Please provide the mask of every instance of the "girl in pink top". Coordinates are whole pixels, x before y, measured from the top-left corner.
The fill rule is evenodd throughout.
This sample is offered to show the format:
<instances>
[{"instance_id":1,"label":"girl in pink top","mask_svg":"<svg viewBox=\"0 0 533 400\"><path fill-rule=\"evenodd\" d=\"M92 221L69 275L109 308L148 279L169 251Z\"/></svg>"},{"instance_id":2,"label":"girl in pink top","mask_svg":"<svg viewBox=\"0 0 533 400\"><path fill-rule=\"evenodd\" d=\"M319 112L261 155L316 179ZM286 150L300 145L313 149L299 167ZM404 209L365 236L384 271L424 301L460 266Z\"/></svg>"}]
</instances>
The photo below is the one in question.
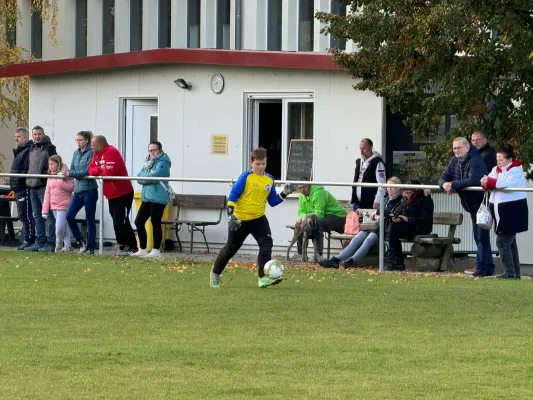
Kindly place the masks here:
<instances>
[{"instance_id":1,"label":"girl in pink top","mask_svg":"<svg viewBox=\"0 0 533 400\"><path fill-rule=\"evenodd\" d=\"M47 182L42 211L43 219L46 219L49 210L52 210L56 220L56 252L63 252L72 251L70 233L66 219L66 214L74 189L74 179L49 178ZM48 174L53 175L65 175L65 172L69 170L67 165L62 163L62 158L58 155L54 155L49 158L49 167Z\"/></svg>"}]
</instances>

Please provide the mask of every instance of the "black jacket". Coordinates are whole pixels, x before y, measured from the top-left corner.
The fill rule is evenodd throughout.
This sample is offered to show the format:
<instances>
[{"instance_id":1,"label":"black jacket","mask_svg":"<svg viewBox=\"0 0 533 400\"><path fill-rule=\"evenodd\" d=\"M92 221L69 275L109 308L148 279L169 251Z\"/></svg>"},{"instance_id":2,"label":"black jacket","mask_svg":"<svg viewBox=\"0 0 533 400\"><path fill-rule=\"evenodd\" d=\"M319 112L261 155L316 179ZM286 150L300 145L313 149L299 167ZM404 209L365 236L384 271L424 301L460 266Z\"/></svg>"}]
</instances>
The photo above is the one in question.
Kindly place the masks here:
<instances>
[{"instance_id":1,"label":"black jacket","mask_svg":"<svg viewBox=\"0 0 533 400\"><path fill-rule=\"evenodd\" d=\"M15 173L24 174L28 172L29 164L29 150L33 142L29 139L23 146L13 149L14 159L11 168L10 172ZM25 178L10 177L10 184L11 190L15 191L19 191L27 189Z\"/></svg>"},{"instance_id":2,"label":"black jacket","mask_svg":"<svg viewBox=\"0 0 533 400\"><path fill-rule=\"evenodd\" d=\"M359 203L359 208L368 209L372 209L378 189L377 187L361 187L361 200L357 196L357 187L352 188L351 204ZM376 170L379 163L381 162L385 164L379 155L371 159L369 164L363 175L362 182L367 183L377 183L376 174ZM362 159L356 159L356 164L353 182L358 182ZM386 174L384 170L382 174Z\"/></svg>"},{"instance_id":3,"label":"black jacket","mask_svg":"<svg viewBox=\"0 0 533 400\"><path fill-rule=\"evenodd\" d=\"M422 191L413 201L408 207L404 199L404 215L408 217L407 223L411 226L416 234L429 234L432 232L433 224L433 220L434 204L431 196L425 196Z\"/></svg>"},{"instance_id":4,"label":"black jacket","mask_svg":"<svg viewBox=\"0 0 533 400\"><path fill-rule=\"evenodd\" d=\"M404 197L401 195L391 200L387 195L384 199L385 203L385 211L384 209L385 217L385 231L386 235L389 231L392 223L391 215L396 215L394 216L402 215L404 204L403 206L403 201ZM376 212L378 216L380 213L378 208Z\"/></svg>"},{"instance_id":5,"label":"black jacket","mask_svg":"<svg viewBox=\"0 0 533 400\"><path fill-rule=\"evenodd\" d=\"M46 174L48 170L48 160L50 156L57 154L55 145L52 144L49 137L45 136L41 142L37 143L33 143L29 151L29 164L28 173L33 174ZM36 178L27 178L26 181L27 186L33 189L37 189L46 186L46 179Z\"/></svg>"},{"instance_id":6,"label":"black jacket","mask_svg":"<svg viewBox=\"0 0 533 400\"><path fill-rule=\"evenodd\" d=\"M492 169L496 166L496 152L494 148L487 143L487 144L480 149L479 152L486 166L489 173L493 170Z\"/></svg>"},{"instance_id":7,"label":"black jacket","mask_svg":"<svg viewBox=\"0 0 533 400\"><path fill-rule=\"evenodd\" d=\"M479 152L475 147L471 146L469 151L463 160L459 160L457 157L453 157L446 169L439 180L439 186L442 187L445 182L452 182L452 189L457 192L461 200L461 204L466 211L472 214L477 213L483 199L484 195L482 191L462 191L463 188L470 187L481 186L480 181L483 176L489 174L486 166Z\"/></svg>"}]
</instances>

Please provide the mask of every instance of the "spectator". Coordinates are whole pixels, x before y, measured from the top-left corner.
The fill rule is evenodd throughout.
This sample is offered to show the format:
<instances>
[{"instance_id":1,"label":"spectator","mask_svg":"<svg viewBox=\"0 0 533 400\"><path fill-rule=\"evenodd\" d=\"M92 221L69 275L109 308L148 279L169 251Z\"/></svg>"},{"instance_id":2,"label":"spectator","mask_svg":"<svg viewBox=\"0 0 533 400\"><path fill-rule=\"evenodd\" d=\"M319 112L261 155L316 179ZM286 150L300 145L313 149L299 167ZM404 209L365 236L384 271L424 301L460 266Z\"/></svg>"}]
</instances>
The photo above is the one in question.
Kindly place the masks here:
<instances>
[{"instance_id":1,"label":"spectator","mask_svg":"<svg viewBox=\"0 0 533 400\"><path fill-rule=\"evenodd\" d=\"M81 179L89 174L88 169L94 154L91 146L92 132L88 131L80 131L76 136L76 142L78 149L74 151L70 171L66 171L67 175L75 178L74 192L67 211L67 221L71 231L77 241L81 252L88 255L93 255L96 247L96 206L98 198L97 184L95 180ZM83 238L75 218L82 207L85 207L85 218L87 225L87 238Z\"/></svg>"},{"instance_id":2,"label":"spectator","mask_svg":"<svg viewBox=\"0 0 533 400\"><path fill-rule=\"evenodd\" d=\"M356 160L356 164L354 178L354 182L363 183L386 183L385 165L380 154L373 150L373 143L371 139L366 138L360 141L360 148L361 158ZM384 195L384 191L378 191L378 187L364 187L358 186L352 188L351 202L353 206L354 211L359 208L368 209L373 208L378 209Z\"/></svg>"},{"instance_id":3,"label":"spectator","mask_svg":"<svg viewBox=\"0 0 533 400\"><path fill-rule=\"evenodd\" d=\"M55 252L68 252L72 251L70 233L66 219L67 211L72 195L74 188L74 179L52 178L54 179L48 179L43 203L42 216L45 221L49 212L52 211L56 221L55 226L55 231L56 243ZM52 155L49 160L49 167L48 172L50 175L67 176L68 166L62 163L62 158L58 155Z\"/></svg>"},{"instance_id":4,"label":"spectator","mask_svg":"<svg viewBox=\"0 0 533 400\"><path fill-rule=\"evenodd\" d=\"M525 192L504 192L496 190L490 194L490 205L495 221L496 241L502 262L506 271L501 275L496 276L497 278L510 279L520 279L520 267L519 256L515 234L528 231L528 206ZM481 184L485 190L492 190L513 187L526 187L526 182L521 160L516 159L512 146L508 145L498 150L497 157L497 164L490 173L481 179Z\"/></svg>"},{"instance_id":5,"label":"spectator","mask_svg":"<svg viewBox=\"0 0 533 400\"><path fill-rule=\"evenodd\" d=\"M294 225L299 229L303 218L308 214L315 214L318 219L318 235L317 239L319 256L323 255L323 233L326 232L336 231L343 234L347 212L341 204L327 191L322 186L314 185L298 185L299 196L298 211L299 218ZM303 238L301 234L298 239L297 246L298 252L293 259L302 259L302 244Z\"/></svg>"},{"instance_id":6,"label":"spectator","mask_svg":"<svg viewBox=\"0 0 533 400\"><path fill-rule=\"evenodd\" d=\"M119 245L118 255L125 256L130 255L138 251L135 235L129 220L129 214L131 210L134 194L133 187L130 180L104 180L103 187L103 194L108 200L109 208L109 212L112 217L116 240ZM121 155L116 148L108 144L105 136L97 135L92 138L91 143L91 147L94 153L88 171L91 176L128 176L128 172Z\"/></svg>"},{"instance_id":7,"label":"spectator","mask_svg":"<svg viewBox=\"0 0 533 400\"><path fill-rule=\"evenodd\" d=\"M139 180L138 183L142 185L142 189L141 198L142 202L136 216L135 223L138 235L140 250L132 255L149 258L160 257L160 249L162 238L162 234L161 221L165 208L169 202L169 182L150 180ZM148 147L148 155L145 163L138 176L147 177L169 177L171 164L170 158L163 152L161 143L157 141L152 141ZM153 229L153 248L149 254L146 248L147 244L147 234L145 225L150 218Z\"/></svg>"},{"instance_id":8,"label":"spectator","mask_svg":"<svg viewBox=\"0 0 533 400\"><path fill-rule=\"evenodd\" d=\"M471 140L472 145L478 150L487 168L487 172L491 172L496 165L496 152L494 148L489 144L486 137L484 133L480 131L476 131L472 133Z\"/></svg>"},{"instance_id":9,"label":"spectator","mask_svg":"<svg viewBox=\"0 0 533 400\"><path fill-rule=\"evenodd\" d=\"M23 229L23 242L16 250L23 250L33 244L35 239L35 224L32 212L30 197L30 191L27 186L25 178L10 177L10 187L14 192L18 213L18 217L22 223ZM33 143L29 138L29 132L27 128L20 127L15 130L15 140L17 147L13 150L14 158L10 172L20 174L27 174L29 166L29 151Z\"/></svg>"},{"instance_id":10,"label":"spectator","mask_svg":"<svg viewBox=\"0 0 533 400\"><path fill-rule=\"evenodd\" d=\"M462 188L480 186L480 181L483 176L487 174L486 166L481 156L475 147L471 146L464 137L457 137L453 143L453 148L454 156L439 180L439 186L450 195L457 192L461 201L463 208L470 214L473 227L473 235L477 246L476 265L476 270L472 276L477 277L482 277L487 276L494 270L494 266L489 236L489 231L478 227L476 221L476 215L483 199L483 193L476 191L461 191Z\"/></svg>"},{"instance_id":11,"label":"spectator","mask_svg":"<svg viewBox=\"0 0 533 400\"><path fill-rule=\"evenodd\" d=\"M55 250L55 219L52 211L49 211L46 221L42 218L42 211L47 179L40 178L27 178L26 183L30 190L30 196L37 237L34 244L25 248L26 251L52 252ZM45 135L44 129L40 126L35 126L32 130L33 143L30 148L29 153L29 161L28 174L47 174L48 170L48 160L51 156L56 154L56 148L51 142L50 138ZM47 236L45 224L47 224Z\"/></svg>"},{"instance_id":12,"label":"spectator","mask_svg":"<svg viewBox=\"0 0 533 400\"><path fill-rule=\"evenodd\" d=\"M364 231L360 230L352 239L348 245L336 256L328 260L319 261L320 265L326 268L338 268L341 261L343 261L343 267L348 268L356 265L359 260L366 255L371 248L378 243L378 231ZM402 190L398 188L388 187L387 190L388 196L385 197L386 204L385 207L385 234L387 235L390 229L391 221L390 215L400 215L400 211L402 204ZM390 184L401 184L401 180L396 177L392 177L386 182ZM379 209L373 212L372 217L373 220L379 220Z\"/></svg>"},{"instance_id":13,"label":"spectator","mask_svg":"<svg viewBox=\"0 0 533 400\"><path fill-rule=\"evenodd\" d=\"M403 255L400 239L406 239L411 240L417 235L425 235L431 233L433 225L433 219L434 203L429 194L426 195L422 189L413 189L409 188L403 190L402 206L399 210L395 211L393 216L390 216L392 222L389 228L389 256L392 266L384 268L388 271L400 271L405 270ZM406 184L419 184L419 181L407 181Z\"/></svg>"}]
</instances>

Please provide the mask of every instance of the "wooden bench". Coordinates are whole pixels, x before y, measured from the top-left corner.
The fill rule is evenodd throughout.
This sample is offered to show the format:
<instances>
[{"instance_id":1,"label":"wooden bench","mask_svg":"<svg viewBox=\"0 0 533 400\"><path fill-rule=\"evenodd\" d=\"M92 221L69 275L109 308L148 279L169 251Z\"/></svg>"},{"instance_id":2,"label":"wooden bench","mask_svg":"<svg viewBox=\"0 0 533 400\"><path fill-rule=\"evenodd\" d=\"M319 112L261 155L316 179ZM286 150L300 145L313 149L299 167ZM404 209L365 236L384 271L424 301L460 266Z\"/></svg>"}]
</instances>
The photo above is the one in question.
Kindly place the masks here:
<instances>
[{"instance_id":1,"label":"wooden bench","mask_svg":"<svg viewBox=\"0 0 533 400\"><path fill-rule=\"evenodd\" d=\"M205 234L205 228L208 226L216 226L221 222L223 213L225 212L227 205L227 199L225 195L202 195L180 194L176 194L173 202L173 206L177 207L176 219L172 220L163 220L162 225L166 226L166 229L174 229L180 251L183 251L181 242L179 236L179 232L184 225L186 225L191 235L190 242L190 254L193 250L194 236L194 231L202 233L202 235L209 254L209 246ZM210 221L194 219L186 219L182 216L185 210L219 210L218 219Z\"/></svg>"},{"instance_id":2,"label":"wooden bench","mask_svg":"<svg viewBox=\"0 0 533 400\"><path fill-rule=\"evenodd\" d=\"M403 242L408 242L413 243L411 250L412 259L411 264L411 268L419 270L445 271L451 269L451 260L453 253L453 244L458 244L461 242L460 238L456 238L455 234L457 226L462 224L463 220L463 213L437 212L433 213L433 225L441 225L448 226L448 231L446 236L442 237L425 237L429 235L422 235L416 236L411 240L400 239ZM340 240L351 240L354 235L332 234L330 238Z\"/></svg>"}]
</instances>

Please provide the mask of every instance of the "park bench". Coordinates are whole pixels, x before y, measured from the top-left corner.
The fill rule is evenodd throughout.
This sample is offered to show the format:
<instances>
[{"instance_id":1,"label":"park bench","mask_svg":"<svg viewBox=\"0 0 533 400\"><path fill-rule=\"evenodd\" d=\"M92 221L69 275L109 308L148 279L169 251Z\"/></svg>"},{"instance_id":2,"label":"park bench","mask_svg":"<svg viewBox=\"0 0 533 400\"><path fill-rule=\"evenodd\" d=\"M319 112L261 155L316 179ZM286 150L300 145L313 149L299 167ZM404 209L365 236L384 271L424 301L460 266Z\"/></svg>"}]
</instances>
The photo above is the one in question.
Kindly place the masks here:
<instances>
[{"instance_id":1,"label":"park bench","mask_svg":"<svg viewBox=\"0 0 533 400\"><path fill-rule=\"evenodd\" d=\"M190 254L193 250L194 236L194 232L200 232L202 235L209 254L209 246L205 234L206 227L218 225L222 221L222 216L226 209L227 205L227 199L225 195L206 195L184 194L176 194L173 201L173 206L177 208L176 218L172 220L163 220L162 225L167 229L174 229L177 242L179 246L179 251L183 251L179 235L180 229L186 225L190 233ZM219 211L218 219L209 220L198 218L194 218L188 219L184 217L186 210L214 210Z\"/></svg>"}]
</instances>

